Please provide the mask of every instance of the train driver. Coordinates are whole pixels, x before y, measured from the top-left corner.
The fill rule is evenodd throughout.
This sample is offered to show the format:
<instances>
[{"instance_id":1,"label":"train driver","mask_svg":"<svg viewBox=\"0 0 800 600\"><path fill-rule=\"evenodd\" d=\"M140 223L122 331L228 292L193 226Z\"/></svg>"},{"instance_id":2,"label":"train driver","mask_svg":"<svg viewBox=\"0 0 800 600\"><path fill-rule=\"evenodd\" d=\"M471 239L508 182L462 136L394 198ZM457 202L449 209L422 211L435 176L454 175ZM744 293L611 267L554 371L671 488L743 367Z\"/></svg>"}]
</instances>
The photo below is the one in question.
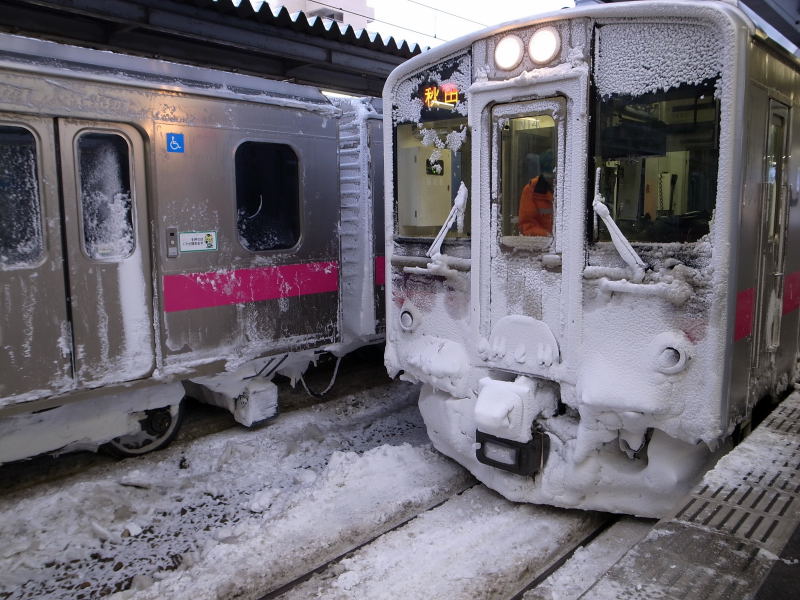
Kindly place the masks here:
<instances>
[{"instance_id":1,"label":"train driver","mask_svg":"<svg viewBox=\"0 0 800 600\"><path fill-rule=\"evenodd\" d=\"M552 237L554 204L552 170L552 152L548 150L539 156L541 171L539 175L532 178L524 187L520 197L518 227L521 235L529 236Z\"/></svg>"}]
</instances>

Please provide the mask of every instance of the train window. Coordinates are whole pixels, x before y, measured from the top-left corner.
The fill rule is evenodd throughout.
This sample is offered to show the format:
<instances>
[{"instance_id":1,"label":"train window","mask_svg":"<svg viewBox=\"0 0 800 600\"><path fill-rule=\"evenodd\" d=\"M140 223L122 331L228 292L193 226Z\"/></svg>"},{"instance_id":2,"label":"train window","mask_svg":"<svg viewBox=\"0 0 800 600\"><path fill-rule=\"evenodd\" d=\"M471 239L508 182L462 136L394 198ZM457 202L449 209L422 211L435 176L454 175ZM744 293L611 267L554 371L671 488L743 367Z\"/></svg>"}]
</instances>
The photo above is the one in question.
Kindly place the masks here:
<instances>
[{"instance_id":1,"label":"train window","mask_svg":"<svg viewBox=\"0 0 800 600\"><path fill-rule=\"evenodd\" d=\"M555 212L554 196L557 148L556 141L556 123L551 115L543 114L510 118L501 123L501 173L502 195L501 222L502 236L525 236L535 238L549 239L553 236ZM515 245L512 239L504 242Z\"/></svg>"},{"instance_id":2,"label":"train window","mask_svg":"<svg viewBox=\"0 0 800 600\"><path fill-rule=\"evenodd\" d=\"M241 144L236 150L235 162L237 211L237 224L240 241L245 248L252 251L260 251L291 248L298 242L300 233L299 170L297 156L289 145L249 141Z\"/></svg>"},{"instance_id":3,"label":"train window","mask_svg":"<svg viewBox=\"0 0 800 600\"><path fill-rule=\"evenodd\" d=\"M77 140L77 153L84 247L86 254L94 260L119 260L132 256L135 246L129 148L126 138L118 134L112 133L89 132L81 134Z\"/></svg>"},{"instance_id":4,"label":"train window","mask_svg":"<svg viewBox=\"0 0 800 600\"><path fill-rule=\"evenodd\" d=\"M470 142L466 118L456 118L419 123L405 123L397 126L397 232L400 237L429 238L436 236L450 213L454 198L463 180L466 184L470 175ZM461 238L469 236L469 205L465 211L465 225L460 233L455 227L448 232L447 238Z\"/></svg>"},{"instance_id":5,"label":"train window","mask_svg":"<svg viewBox=\"0 0 800 600\"><path fill-rule=\"evenodd\" d=\"M4 224L0 230L0 268L24 266L36 262L43 254L43 245L38 177L36 140L30 131L22 127L2 125L0 129L0 223Z\"/></svg>"},{"instance_id":6,"label":"train window","mask_svg":"<svg viewBox=\"0 0 800 600\"><path fill-rule=\"evenodd\" d=\"M772 242L777 241L781 232L782 208L778 195L786 192L780 188L783 181L785 131L785 121L782 115L772 114L770 119L767 144L767 152L765 158L765 173L767 201L768 231L768 239Z\"/></svg>"},{"instance_id":7,"label":"train window","mask_svg":"<svg viewBox=\"0 0 800 600\"><path fill-rule=\"evenodd\" d=\"M638 96L613 94L597 99L594 166L601 169L601 192L618 226L631 241L658 242L692 242L707 234L715 204L719 153L718 138L720 106L714 95L715 79L709 79L698 85L685 84L669 90ZM600 222L598 239L608 241L610 234Z\"/></svg>"}]
</instances>

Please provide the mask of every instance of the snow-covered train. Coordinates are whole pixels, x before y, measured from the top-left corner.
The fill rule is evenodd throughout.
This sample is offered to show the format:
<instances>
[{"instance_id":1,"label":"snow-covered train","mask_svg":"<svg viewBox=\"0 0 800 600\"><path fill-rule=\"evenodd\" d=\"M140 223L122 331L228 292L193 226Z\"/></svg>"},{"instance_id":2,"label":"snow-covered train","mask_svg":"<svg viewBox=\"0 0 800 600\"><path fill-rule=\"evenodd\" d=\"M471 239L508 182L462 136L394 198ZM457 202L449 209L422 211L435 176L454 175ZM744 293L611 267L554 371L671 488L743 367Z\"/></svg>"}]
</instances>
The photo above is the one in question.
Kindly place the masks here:
<instances>
[{"instance_id":1,"label":"snow-covered train","mask_svg":"<svg viewBox=\"0 0 800 600\"><path fill-rule=\"evenodd\" d=\"M746 432L761 399L780 394L800 375L800 71L799 60L766 36L734 2L680 0L583 5L480 32L411 59L392 72L384 91L386 225L387 363L390 372L423 383L419 402L433 445L470 469L477 478L512 500L658 516L669 509L731 438Z\"/></svg>"},{"instance_id":2,"label":"snow-covered train","mask_svg":"<svg viewBox=\"0 0 800 600\"><path fill-rule=\"evenodd\" d=\"M269 417L276 412L275 372L297 378L323 350L337 354L383 339L383 231L372 222L383 222L381 117L379 105L370 100L331 100L315 88L0 34L0 463L54 450L96 446L107 441L120 454L138 454L165 445L177 432L184 392L229 409L246 426Z\"/></svg>"}]
</instances>

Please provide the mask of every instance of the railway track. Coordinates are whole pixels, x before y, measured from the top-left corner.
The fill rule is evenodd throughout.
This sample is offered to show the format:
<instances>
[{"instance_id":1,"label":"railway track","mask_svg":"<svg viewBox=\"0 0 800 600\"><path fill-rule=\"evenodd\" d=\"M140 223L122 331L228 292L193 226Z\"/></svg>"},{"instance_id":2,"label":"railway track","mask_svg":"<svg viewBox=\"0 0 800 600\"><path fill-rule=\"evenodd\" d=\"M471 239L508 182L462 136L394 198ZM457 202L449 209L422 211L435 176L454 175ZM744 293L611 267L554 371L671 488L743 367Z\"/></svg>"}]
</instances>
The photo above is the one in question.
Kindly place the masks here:
<instances>
[{"instance_id":1,"label":"railway track","mask_svg":"<svg viewBox=\"0 0 800 600\"><path fill-rule=\"evenodd\" d=\"M298 404L266 427L250 431L201 422L191 435L164 451L121 463L102 461L76 473L73 466L49 481L30 480L25 486L7 488L0 496L0 537L9 541L0 553L0 599L65 598L80 600L111 596L117 600L229 598L514 598L538 584L581 545L609 534L613 520L609 515L512 504L477 483L467 472L431 449L415 404L415 388L403 383L371 381L367 372L359 372L349 384L345 375L339 397L318 405Z\"/></svg>"},{"instance_id":2,"label":"railway track","mask_svg":"<svg viewBox=\"0 0 800 600\"><path fill-rule=\"evenodd\" d=\"M481 485L477 484L411 519L407 522L290 583L262 596L258 600L302 600L319 597L332 600L398 598L420 599L441 598L471 600L477 598L497 600L566 600L579 597L632 546L646 535L653 521L605 514L514 504Z\"/></svg>"}]
</instances>

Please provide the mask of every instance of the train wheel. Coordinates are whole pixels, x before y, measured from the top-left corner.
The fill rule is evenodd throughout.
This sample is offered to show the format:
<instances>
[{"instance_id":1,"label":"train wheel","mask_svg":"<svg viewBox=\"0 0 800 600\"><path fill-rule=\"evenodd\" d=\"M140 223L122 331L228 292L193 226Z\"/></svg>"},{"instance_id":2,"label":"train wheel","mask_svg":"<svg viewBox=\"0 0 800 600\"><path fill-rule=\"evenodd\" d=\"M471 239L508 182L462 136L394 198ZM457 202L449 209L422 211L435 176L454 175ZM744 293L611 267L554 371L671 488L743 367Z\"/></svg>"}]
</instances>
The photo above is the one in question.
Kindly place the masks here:
<instances>
[{"instance_id":1,"label":"train wheel","mask_svg":"<svg viewBox=\"0 0 800 600\"><path fill-rule=\"evenodd\" d=\"M142 455L165 447L173 441L177 434L183 418L183 402L161 408L145 411L145 417L140 422L140 431L113 439L102 447L109 454L122 458Z\"/></svg>"}]
</instances>

